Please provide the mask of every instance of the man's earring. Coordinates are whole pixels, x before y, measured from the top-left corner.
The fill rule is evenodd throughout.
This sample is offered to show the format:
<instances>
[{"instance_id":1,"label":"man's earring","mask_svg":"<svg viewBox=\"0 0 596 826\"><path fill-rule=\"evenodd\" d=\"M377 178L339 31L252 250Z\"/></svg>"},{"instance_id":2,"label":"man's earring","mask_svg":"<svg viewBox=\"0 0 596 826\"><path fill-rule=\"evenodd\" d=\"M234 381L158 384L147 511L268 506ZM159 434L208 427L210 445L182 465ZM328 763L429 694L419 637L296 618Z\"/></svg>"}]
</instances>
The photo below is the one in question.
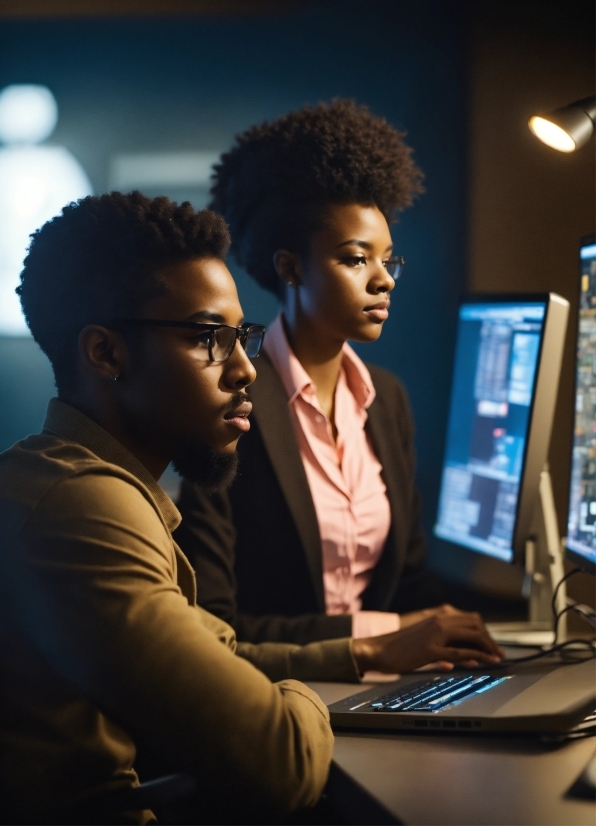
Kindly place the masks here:
<instances>
[{"instance_id":1,"label":"man's earring","mask_svg":"<svg viewBox=\"0 0 596 826\"><path fill-rule=\"evenodd\" d=\"M112 377L114 381L118 381L120 377L120 373L113 375L113 377Z\"/></svg>"}]
</instances>

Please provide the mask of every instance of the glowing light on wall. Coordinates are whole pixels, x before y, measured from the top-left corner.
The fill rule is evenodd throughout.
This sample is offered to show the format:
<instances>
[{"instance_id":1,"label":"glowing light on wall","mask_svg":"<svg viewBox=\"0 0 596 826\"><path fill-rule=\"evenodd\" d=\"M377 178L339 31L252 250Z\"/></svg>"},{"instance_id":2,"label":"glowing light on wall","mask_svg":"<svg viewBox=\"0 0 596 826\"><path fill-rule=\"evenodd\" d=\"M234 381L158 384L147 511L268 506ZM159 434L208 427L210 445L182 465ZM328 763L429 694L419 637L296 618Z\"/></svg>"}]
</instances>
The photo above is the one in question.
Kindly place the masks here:
<instances>
[{"instance_id":1,"label":"glowing light on wall","mask_svg":"<svg viewBox=\"0 0 596 826\"><path fill-rule=\"evenodd\" d=\"M92 193L92 187L86 174L76 158L64 147L39 145L41 141L46 140L54 130L58 116L57 104L50 90L43 86L19 84L5 87L0 93L0 142L5 145L0 146L0 334L12 336L29 335L15 291L29 242L29 236L44 223L59 213L65 204Z\"/></svg>"}]
</instances>

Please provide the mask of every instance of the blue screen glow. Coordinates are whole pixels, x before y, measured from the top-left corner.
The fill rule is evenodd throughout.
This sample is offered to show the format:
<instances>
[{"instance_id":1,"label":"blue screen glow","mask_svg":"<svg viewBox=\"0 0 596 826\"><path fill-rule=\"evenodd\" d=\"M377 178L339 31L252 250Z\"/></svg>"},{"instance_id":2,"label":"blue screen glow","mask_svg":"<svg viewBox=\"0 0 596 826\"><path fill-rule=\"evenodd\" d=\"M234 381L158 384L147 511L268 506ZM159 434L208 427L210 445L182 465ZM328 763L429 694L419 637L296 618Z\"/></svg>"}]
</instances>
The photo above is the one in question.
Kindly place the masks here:
<instances>
[{"instance_id":1,"label":"blue screen glow","mask_svg":"<svg viewBox=\"0 0 596 826\"><path fill-rule=\"evenodd\" d=\"M438 517L434 530L438 537L509 562L513 557L512 545L521 479L546 306L545 302L519 303L464 303L460 311L445 460L443 467Z\"/></svg>"}]
</instances>

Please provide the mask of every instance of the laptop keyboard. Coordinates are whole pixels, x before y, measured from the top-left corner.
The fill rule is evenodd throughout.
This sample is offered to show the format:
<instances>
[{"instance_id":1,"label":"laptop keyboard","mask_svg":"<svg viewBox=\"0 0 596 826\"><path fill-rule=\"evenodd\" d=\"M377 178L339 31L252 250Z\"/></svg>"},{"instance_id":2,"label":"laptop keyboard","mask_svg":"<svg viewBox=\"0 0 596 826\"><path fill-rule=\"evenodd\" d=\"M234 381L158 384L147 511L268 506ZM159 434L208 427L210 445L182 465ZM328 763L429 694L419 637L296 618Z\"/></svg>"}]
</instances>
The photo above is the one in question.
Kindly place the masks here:
<instances>
[{"instance_id":1,"label":"laptop keyboard","mask_svg":"<svg viewBox=\"0 0 596 826\"><path fill-rule=\"evenodd\" d=\"M376 699L372 702L355 706L349 710L393 712L437 712L459 704L469 698L493 688L511 678L510 676L472 675L467 675L462 677L438 677L410 686L399 691L394 691Z\"/></svg>"}]
</instances>

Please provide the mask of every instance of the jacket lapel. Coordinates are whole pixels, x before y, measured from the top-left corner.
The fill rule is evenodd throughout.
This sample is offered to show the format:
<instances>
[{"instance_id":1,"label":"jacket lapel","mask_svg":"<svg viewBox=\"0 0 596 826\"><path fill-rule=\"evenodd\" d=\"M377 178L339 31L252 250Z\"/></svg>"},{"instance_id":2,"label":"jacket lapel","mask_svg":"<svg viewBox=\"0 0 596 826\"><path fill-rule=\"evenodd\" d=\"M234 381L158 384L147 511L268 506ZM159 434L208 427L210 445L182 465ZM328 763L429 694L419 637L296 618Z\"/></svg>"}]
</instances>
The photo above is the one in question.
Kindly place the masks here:
<instances>
[{"instance_id":1,"label":"jacket lapel","mask_svg":"<svg viewBox=\"0 0 596 826\"><path fill-rule=\"evenodd\" d=\"M280 379L267 356L264 352L259 358L258 369L258 378L248 391L253 402L253 416L257 423L268 455L291 513L306 556L320 611L325 612L321 541L316 513L289 410L287 397ZM275 410L275 416L270 417L267 412Z\"/></svg>"},{"instance_id":2,"label":"jacket lapel","mask_svg":"<svg viewBox=\"0 0 596 826\"><path fill-rule=\"evenodd\" d=\"M398 447L395 443L395 428L388 419L378 392L368 411L368 417L365 428L371 440L374 452L383 467L382 476L385 483L391 511L391 527L384 551L374 571L372 580L365 593L371 600L377 610L387 610L391 594L394 592L405 554L404 538L400 526L404 527L403 504L403 487L396 456Z\"/></svg>"}]
</instances>

